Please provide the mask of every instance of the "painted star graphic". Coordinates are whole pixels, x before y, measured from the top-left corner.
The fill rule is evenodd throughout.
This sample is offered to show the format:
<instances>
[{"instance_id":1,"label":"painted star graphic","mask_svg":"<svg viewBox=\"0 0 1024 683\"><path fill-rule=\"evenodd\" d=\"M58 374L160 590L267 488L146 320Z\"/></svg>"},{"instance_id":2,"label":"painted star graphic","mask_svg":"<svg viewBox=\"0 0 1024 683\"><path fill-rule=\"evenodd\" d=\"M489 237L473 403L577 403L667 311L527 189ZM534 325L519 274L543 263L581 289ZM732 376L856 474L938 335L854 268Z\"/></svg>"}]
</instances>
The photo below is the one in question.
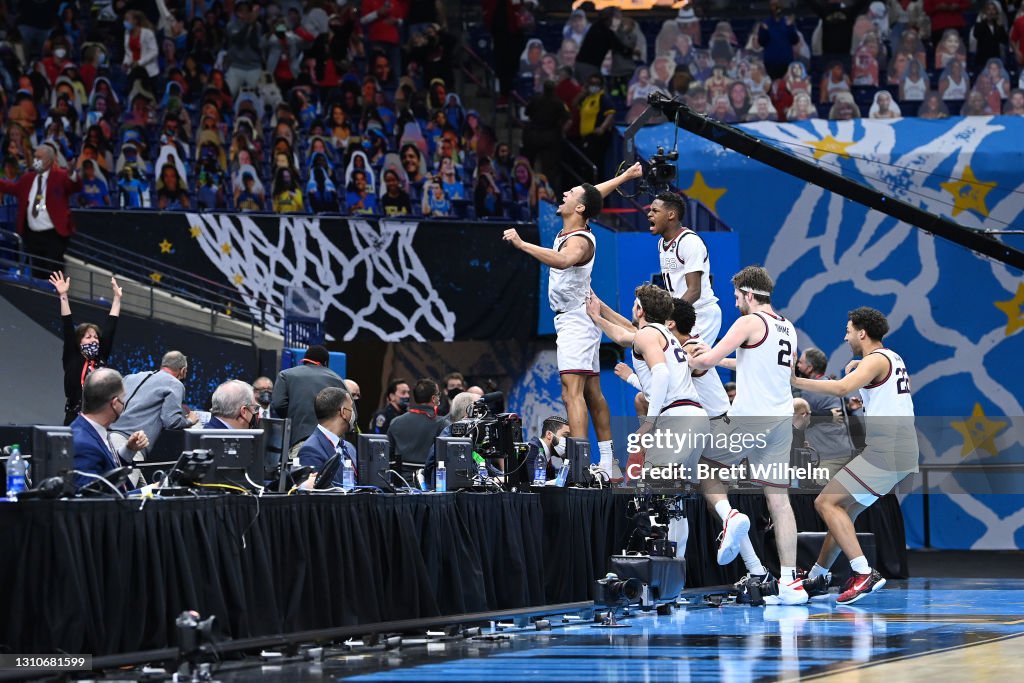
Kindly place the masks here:
<instances>
[{"instance_id":1,"label":"painted star graphic","mask_svg":"<svg viewBox=\"0 0 1024 683\"><path fill-rule=\"evenodd\" d=\"M242 274L238 273L233 276L233 281L236 285L240 285L243 284L244 280L244 276Z\"/></svg>"},{"instance_id":2,"label":"painted star graphic","mask_svg":"<svg viewBox=\"0 0 1024 683\"><path fill-rule=\"evenodd\" d=\"M163 241L158 244L161 254L169 254L172 250L173 244L165 238Z\"/></svg>"},{"instance_id":3,"label":"painted star graphic","mask_svg":"<svg viewBox=\"0 0 1024 683\"><path fill-rule=\"evenodd\" d=\"M813 156L815 160L820 160L828 154L835 154L839 156L849 156L847 149L855 144L855 141L844 142L837 139L833 135L828 135L819 141L811 141L810 146L814 148Z\"/></svg>"},{"instance_id":4,"label":"painted star graphic","mask_svg":"<svg viewBox=\"0 0 1024 683\"><path fill-rule=\"evenodd\" d=\"M232 249L230 243L224 243L220 245L220 247L221 251L225 254L230 254Z\"/></svg>"},{"instance_id":5,"label":"painted star graphic","mask_svg":"<svg viewBox=\"0 0 1024 683\"><path fill-rule=\"evenodd\" d=\"M697 171L690 187L682 190L687 196L700 202L705 206L713 213L717 213L716 208L717 201L727 192L727 188L718 188L710 187L706 182L701 172Z\"/></svg>"},{"instance_id":6,"label":"painted star graphic","mask_svg":"<svg viewBox=\"0 0 1024 683\"><path fill-rule=\"evenodd\" d=\"M994 438L1009 426L1005 420L991 420L985 414L980 403L976 403L971 416L963 421L952 421L950 425L963 436L964 442L960 456L965 457L977 450L984 450L994 457L999 454Z\"/></svg>"},{"instance_id":7,"label":"painted star graphic","mask_svg":"<svg viewBox=\"0 0 1024 683\"><path fill-rule=\"evenodd\" d=\"M149 275L150 280L155 283L159 284L162 280L163 274L156 272L154 272Z\"/></svg>"},{"instance_id":8,"label":"painted star graphic","mask_svg":"<svg viewBox=\"0 0 1024 683\"><path fill-rule=\"evenodd\" d=\"M1024 327L1024 283L1020 283L1014 297L1008 300L994 302L994 306L1001 310L1007 315L1008 321L1005 333L1007 337Z\"/></svg>"},{"instance_id":9,"label":"painted star graphic","mask_svg":"<svg viewBox=\"0 0 1024 683\"><path fill-rule=\"evenodd\" d=\"M202 231L200 225L192 225L190 228L190 235L193 239L197 239L201 235Z\"/></svg>"},{"instance_id":10,"label":"painted star graphic","mask_svg":"<svg viewBox=\"0 0 1024 683\"><path fill-rule=\"evenodd\" d=\"M954 217L963 212L972 210L984 217L989 216L989 210L986 204L986 195L998 185L995 181L987 182L979 181L975 176L971 167L967 165L964 169L962 179L940 183L940 187L953 196L954 205L952 209L952 216Z\"/></svg>"}]
</instances>

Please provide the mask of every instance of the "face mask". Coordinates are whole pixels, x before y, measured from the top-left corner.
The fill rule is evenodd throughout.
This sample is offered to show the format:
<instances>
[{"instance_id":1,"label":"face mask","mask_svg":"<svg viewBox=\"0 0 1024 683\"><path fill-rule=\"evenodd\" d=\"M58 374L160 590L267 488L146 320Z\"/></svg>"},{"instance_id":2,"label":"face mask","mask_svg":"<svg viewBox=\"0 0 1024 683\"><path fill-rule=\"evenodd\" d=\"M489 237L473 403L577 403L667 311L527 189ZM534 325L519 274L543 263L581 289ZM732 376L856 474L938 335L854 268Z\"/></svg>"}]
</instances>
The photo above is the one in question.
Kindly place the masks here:
<instances>
[{"instance_id":1,"label":"face mask","mask_svg":"<svg viewBox=\"0 0 1024 683\"><path fill-rule=\"evenodd\" d=\"M31 166L32 170L39 173L43 172L43 164L42 160L38 159L34 159Z\"/></svg>"},{"instance_id":2,"label":"face mask","mask_svg":"<svg viewBox=\"0 0 1024 683\"><path fill-rule=\"evenodd\" d=\"M447 394L449 399L452 400L463 390L459 388L448 389Z\"/></svg>"},{"instance_id":3,"label":"face mask","mask_svg":"<svg viewBox=\"0 0 1024 683\"><path fill-rule=\"evenodd\" d=\"M80 345L81 351L84 357L90 360L94 359L98 356L99 346L99 342L91 342Z\"/></svg>"},{"instance_id":4,"label":"face mask","mask_svg":"<svg viewBox=\"0 0 1024 683\"><path fill-rule=\"evenodd\" d=\"M408 408L410 401L409 397L404 397L399 399L399 403L401 410L405 410Z\"/></svg>"},{"instance_id":5,"label":"face mask","mask_svg":"<svg viewBox=\"0 0 1024 683\"><path fill-rule=\"evenodd\" d=\"M133 27L132 23L128 21L124 21L126 22L123 22L124 29L127 31L131 31Z\"/></svg>"},{"instance_id":6,"label":"face mask","mask_svg":"<svg viewBox=\"0 0 1024 683\"><path fill-rule=\"evenodd\" d=\"M54 49L54 56L58 59L63 59L67 54L66 50L62 48Z\"/></svg>"},{"instance_id":7,"label":"face mask","mask_svg":"<svg viewBox=\"0 0 1024 683\"><path fill-rule=\"evenodd\" d=\"M560 458L564 458L566 449L566 447L564 439L560 439L555 443L553 445L553 449Z\"/></svg>"},{"instance_id":8,"label":"face mask","mask_svg":"<svg viewBox=\"0 0 1024 683\"><path fill-rule=\"evenodd\" d=\"M248 424L248 429L254 429L258 428L260 417L258 412L253 412Z\"/></svg>"},{"instance_id":9,"label":"face mask","mask_svg":"<svg viewBox=\"0 0 1024 683\"><path fill-rule=\"evenodd\" d=\"M268 390L265 390L260 392L258 396L258 400L259 404L265 407L271 403L272 397L272 392Z\"/></svg>"},{"instance_id":10,"label":"face mask","mask_svg":"<svg viewBox=\"0 0 1024 683\"><path fill-rule=\"evenodd\" d=\"M599 93L601 89L600 86L593 85L589 85L591 86L588 86L588 92L593 95Z\"/></svg>"}]
</instances>

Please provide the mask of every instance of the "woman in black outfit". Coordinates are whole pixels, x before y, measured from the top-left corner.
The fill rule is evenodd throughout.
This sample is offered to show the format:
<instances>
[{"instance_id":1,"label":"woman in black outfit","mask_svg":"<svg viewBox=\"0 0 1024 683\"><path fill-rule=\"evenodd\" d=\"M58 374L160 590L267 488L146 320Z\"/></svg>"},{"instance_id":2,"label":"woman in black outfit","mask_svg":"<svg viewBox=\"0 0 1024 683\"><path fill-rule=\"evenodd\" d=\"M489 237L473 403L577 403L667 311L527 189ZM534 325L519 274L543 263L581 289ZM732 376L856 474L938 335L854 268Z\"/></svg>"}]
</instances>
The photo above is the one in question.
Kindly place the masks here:
<instances>
[{"instance_id":1,"label":"woman in black outfit","mask_svg":"<svg viewBox=\"0 0 1024 683\"><path fill-rule=\"evenodd\" d=\"M107 334L101 338L100 329L95 323L81 323L76 327L73 322L68 295L70 287L70 279L64 277L63 272L59 271L51 274L49 281L55 288L59 296L63 331L63 346L62 363L64 370L64 387L66 399L64 425L69 425L77 416L81 408L82 390L85 379L90 372L105 365L110 355L121 305L122 290L118 285L115 278L111 278L113 298L106 328Z\"/></svg>"}]
</instances>

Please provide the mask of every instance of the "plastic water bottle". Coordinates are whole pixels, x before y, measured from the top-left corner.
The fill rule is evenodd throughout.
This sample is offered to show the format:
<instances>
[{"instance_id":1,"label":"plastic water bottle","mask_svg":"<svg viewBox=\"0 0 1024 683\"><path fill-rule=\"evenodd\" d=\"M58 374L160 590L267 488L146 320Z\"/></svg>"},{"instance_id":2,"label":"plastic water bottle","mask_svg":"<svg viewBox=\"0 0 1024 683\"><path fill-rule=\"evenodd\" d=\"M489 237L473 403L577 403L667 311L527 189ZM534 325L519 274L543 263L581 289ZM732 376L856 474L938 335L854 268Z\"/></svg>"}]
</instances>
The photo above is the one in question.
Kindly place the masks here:
<instances>
[{"instance_id":1,"label":"plastic water bottle","mask_svg":"<svg viewBox=\"0 0 1024 683\"><path fill-rule=\"evenodd\" d=\"M447 491L445 461L438 461L435 478L435 492L444 493Z\"/></svg>"},{"instance_id":2,"label":"plastic water bottle","mask_svg":"<svg viewBox=\"0 0 1024 683\"><path fill-rule=\"evenodd\" d=\"M543 486L546 484L547 474L547 470L546 463L540 452L538 452L535 461L535 469L533 483L534 486Z\"/></svg>"},{"instance_id":3,"label":"plastic water bottle","mask_svg":"<svg viewBox=\"0 0 1024 683\"><path fill-rule=\"evenodd\" d=\"M19 444L14 444L11 448L11 452L6 464L7 492L8 499L16 500L18 494L26 490L26 480L27 462L21 457Z\"/></svg>"},{"instance_id":4,"label":"plastic water bottle","mask_svg":"<svg viewBox=\"0 0 1024 683\"><path fill-rule=\"evenodd\" d=\"M481 480L481 483L486 484L488 477L488 473L485 459L477 453L475 451L472 456L477 465L477 469L478 475Z\"/></svg>"},{"instance_id":5,"label":"plastic water bottle","mask_svg":"<svg viewBox=\"0 0 1024 683\"><path fill-rule=\"evenodd\" d=\"M556 479L556 487L565 487L569 475L570 463L568 459L566 459L558 473Z\"/></svg>"},{"instance_id":6,"label":"plastic water bottle","mask_svg":"<svg viewBox=\"0 0 1024 683\"><path fill-rule=\"evenodd\" d=\"M355 472L350 458L345 458L343 468L343 485L342 487L344 491L352 491L355 487Z\"/></svg>"}]
</instances>

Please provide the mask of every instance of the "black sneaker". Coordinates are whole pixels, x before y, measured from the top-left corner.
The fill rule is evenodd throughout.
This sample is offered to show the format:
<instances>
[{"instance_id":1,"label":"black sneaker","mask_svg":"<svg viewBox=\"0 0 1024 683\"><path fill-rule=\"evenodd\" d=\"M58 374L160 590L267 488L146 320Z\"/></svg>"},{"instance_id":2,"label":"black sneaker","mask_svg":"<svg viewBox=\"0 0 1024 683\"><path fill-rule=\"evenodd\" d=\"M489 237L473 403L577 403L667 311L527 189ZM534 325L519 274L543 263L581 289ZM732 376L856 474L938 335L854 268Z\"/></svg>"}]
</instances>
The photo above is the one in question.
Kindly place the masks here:
<instances>
[{"instance_id":1,"label":"black sneaker","mask_svg":"<svg viewBox=\"0 0 1024 683\"><path fill-rule=\"evenodd\" d=\"M736 600L737 604L749 604L754 601L751 592L751 587L756 587L761 597L768 595L773 595L777 593L778 589L777 579L769 572L763 575L758 575L749 573L734 584L734 588L737 593Z\"/></svg>"},{"instance_id":2,"label":"black sneaker","mask_svg":"<svg viewBox=\"0 0 1024 683\"><path fill-rule=\"evenodd\" d=\"M881 588L885 585L886 581L877 570L872 569L869 574L852 574L845 584L843 592L839 596L837 600L837 604L844 605L852 604L867 595Z\"/></svg>"},{"instance_id":3,"label":"black sneaker","mask_svg":"<svg viewBox=\"0 0 1024 683\"><path fill-rule=\"evenodd\" d=\"M807 594L809 599L829 594L832 575L829 572L823 575L820 575L814 579L804 579L803 584L804 589Z\"/></svg>"}]
</instances>

